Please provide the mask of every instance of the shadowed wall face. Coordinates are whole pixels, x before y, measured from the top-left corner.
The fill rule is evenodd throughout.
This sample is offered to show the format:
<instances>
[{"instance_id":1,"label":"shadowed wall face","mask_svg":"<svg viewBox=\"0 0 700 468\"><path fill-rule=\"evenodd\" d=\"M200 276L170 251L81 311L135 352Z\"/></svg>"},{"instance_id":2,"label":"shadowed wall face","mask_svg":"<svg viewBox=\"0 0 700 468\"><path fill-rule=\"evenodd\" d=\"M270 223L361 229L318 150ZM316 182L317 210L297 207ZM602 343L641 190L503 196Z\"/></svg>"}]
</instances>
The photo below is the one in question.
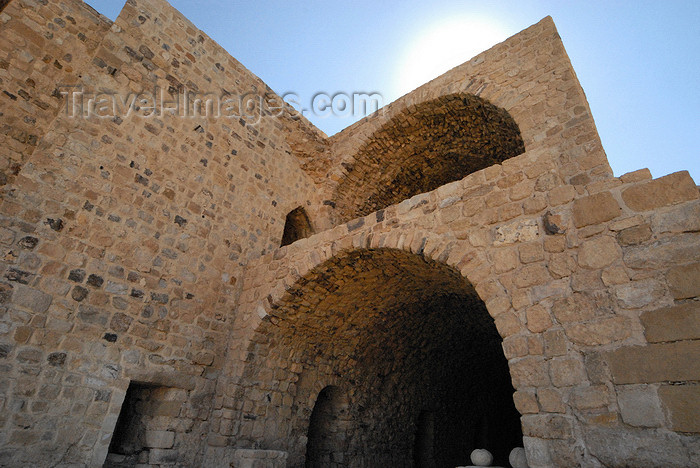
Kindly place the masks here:
<instances>
[{"instance_id":1,"label":"shadowed wall face","mask_svg":"<svg viewBox=\"0 0 700 468\"><path fill-rule=\"evenodd\" d=\"M430 457L435 466L452 466L468 463L471 450L478 447L494 451L500 463L506 463L509 450L522 444L519 419L512 400L513 389L497 331L484 306L469 283L451 268L412 254L389 249L358 250L329 261L299 281L269 319L263 323L251 351L254 357L246 373L245 382L250 382L244 408L241 432L255 433L255 418L264 413L266 421L276 421L262 436L266 448L290 451L289 463L303 463L305 454L307 466L318 466L319 460L341 463L362 461L396 466L412 464L417 436L423 437L422 445L434 448ZM420 432L420 414L427 409L435 415L434 429L427 435ZM338 437L340 425L344 436Z\"/></svg>"},{"instance_id":2,"label":"shadowed wall face","mask_svg":"<svg viewBox=\"0 0 700 468\"><path fill-rule=\"evenodd\" d=\"M356 155L353 163L344 165L347 173L336 189L333 199L336 205L336 219L339 223L363 216L397 203L419 193L427 192L453 181L459 180L469 174L523 153L525 149L518 125L506 111L476 96L465 94L451 94L409 108L389 121L372 135Z\"/></svg>"}]
</instances>

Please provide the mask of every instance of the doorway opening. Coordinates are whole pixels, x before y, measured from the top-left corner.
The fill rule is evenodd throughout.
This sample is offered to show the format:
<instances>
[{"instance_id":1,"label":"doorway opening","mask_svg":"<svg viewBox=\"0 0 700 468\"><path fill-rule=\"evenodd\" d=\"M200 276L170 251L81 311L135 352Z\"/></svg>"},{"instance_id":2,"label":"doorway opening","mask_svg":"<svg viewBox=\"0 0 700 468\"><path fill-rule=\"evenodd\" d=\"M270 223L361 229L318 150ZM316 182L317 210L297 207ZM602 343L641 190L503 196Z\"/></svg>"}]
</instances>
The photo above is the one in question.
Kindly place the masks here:
<instances>
[{"instance_id":1,"label":"doorway opening","mask_svg":"<svg viewBox=\"0 0 700 468\"><path fill-rule=\"evenodd\" d=\"M291 244L296 241L310 236L313 234L313 230L307 214L303 207L298 207L291 211L286 217L281 245L281 247Z\"/></svg>"},{"instance_id":2,"label":"doorway opening","mask_svg":"<svg viewBox=\"0 0 700 468\"><path fill-rule=\"evenodd\" d=\"M308 438L305 464L306 468L322 468L332 466L344 466L344 454L346 450L346 441L348 425L348 403L341 390L334 386L327 386L319 393L310 418L308 434Z\"/></svg>"}]
</instances>

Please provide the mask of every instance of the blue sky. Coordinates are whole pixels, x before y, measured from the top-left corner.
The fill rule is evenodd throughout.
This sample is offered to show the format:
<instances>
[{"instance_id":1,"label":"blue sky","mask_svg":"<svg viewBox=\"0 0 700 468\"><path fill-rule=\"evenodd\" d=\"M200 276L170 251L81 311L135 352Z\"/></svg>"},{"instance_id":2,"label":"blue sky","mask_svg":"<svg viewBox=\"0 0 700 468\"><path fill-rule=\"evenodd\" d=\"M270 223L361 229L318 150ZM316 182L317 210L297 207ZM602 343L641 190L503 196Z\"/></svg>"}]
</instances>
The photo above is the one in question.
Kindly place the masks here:
<instances>
[{"instance_id":1,"label":"blue sky","mask_svg":"<svg viewBox=\"0 0 700 468\"><path fill-rule=\"evenodd\" d=\"M686 169L700 185L700 146L694 142L700 130L700 0L614 1L533 0L503 1L407 0L343 1L315 0L296 1L284 0L229 1L221 0L170 0L171 4L280 94L294 92L306 108L316 93L378 92L388 104L416 86L458 64L549 15L553 17L589 101L602 141L616 176L647 166L655 177ZM354 119L305 115L330 136L352 123ZM122 0L87 0L90 5L114 20L123 4Z\"/></svg>"}]
</instances>

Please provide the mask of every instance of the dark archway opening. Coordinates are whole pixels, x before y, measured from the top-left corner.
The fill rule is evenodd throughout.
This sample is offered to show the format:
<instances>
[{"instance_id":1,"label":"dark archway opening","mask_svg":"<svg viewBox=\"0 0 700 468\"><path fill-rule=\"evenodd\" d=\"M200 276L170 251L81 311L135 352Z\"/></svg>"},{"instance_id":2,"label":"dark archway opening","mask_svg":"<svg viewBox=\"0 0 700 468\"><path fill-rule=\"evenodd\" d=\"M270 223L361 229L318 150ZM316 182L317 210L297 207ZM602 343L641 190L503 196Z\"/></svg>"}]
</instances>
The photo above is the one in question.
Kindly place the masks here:
<instances>
[{"instance_id":1,"label":"dark archway opening","mask_svg":"<svg viewBox=\"0 0 700 468\"><path fill-rule=\"evenodd\" d=\"M303 207L298 207L290 212L286 217L281 244L281 246L286 246L298 240L311 236L313 232L309 219Z\"/></svg>"},{"instance_id":2,"label":"dark archway opening","mask_svg":"<svg viewBox=\"0 0 700 468\"><path fill-rule=\"evenodd\" d=\"M327 386L319 393L309 421L308 438L305 464L306 468L324 468L344 463L344 454L346 450L346 440L348 425L347 401L339 388L334 386Z\"/></svg>"},{"instance_id":3,"label":"dark archway opening","mask_svg":"<svg viewBox=\"0 0 700 468\"><path fill-rule=\"evenodd\" d=\"M175 445L176 433L175 428L179 425L177 419L180 413L180 408L188 398L188 394L185 390L162 386L155 384L131 381L129 385L116 424L103 468L123 468L141 466L152 462L151 455L152 450L169 449Z\"/></svg>"},{"instance_id":4,"label":"dark archway opening","mask_svg":"<svg viewBox=\"0 0 700 468\"><path fill-rule=\"evenodd\" d=\"M435 420L435 411L424 410L420 414L418 418L416 436L414 446L414 468L436 468L434 456Z\"/></svg>"},{"instance_id":5,"label":"dark archway opening","mask_svg":"<svg viewBox=\"0 0 700 468\"><path fill-rule=\"evenodd\" d=\"M494 463L506 466L510 450L523 444L520 421L512 400L513 388L495 324L472 286L455 269L421 256L393 249L361 249L336 256L313 270L291 286L259 328L249 351L250 360L241 379L249 386L250 398L243 402L246 411L242 414L241 433L252 433L261 418L265 418L266 433L249 441L257 446L288 451L288 466L317 466L318 460L332 461L337 466L403 466L422 466L445 468L470 464L469 455L474 448L486 448L494 454ZM316 395L318 387L331 384L344 390L348 406L342 417L344 439L331 445L342 450L316 449L324 446L320 433L339 434L329 428L334 413L332 393ZM259 398L261 388L270 396L266 399ZM419 416L427 408L432 415Z\"/></svg>"},{"instance_id":6,"label":"dark archway opening","mask_svg":"<svg viewBox=\"0 0 700 468\"><path fill-rule=\"evenodd\" d=\"M11 0L0 0L0 12L2 12L5 8L9 4Z\"/></svg>"}]
</instances>

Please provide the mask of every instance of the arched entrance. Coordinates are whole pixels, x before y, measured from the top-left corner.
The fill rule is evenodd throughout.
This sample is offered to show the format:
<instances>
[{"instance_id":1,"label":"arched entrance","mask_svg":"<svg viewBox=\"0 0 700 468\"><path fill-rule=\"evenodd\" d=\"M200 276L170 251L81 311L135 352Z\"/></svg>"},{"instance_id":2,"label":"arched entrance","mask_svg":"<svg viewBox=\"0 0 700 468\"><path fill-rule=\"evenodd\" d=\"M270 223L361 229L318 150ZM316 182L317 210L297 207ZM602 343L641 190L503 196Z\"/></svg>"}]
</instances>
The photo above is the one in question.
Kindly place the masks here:
<instances>
[{"instance_id":1,"label":"arched entrance","mask_svg":"<svg viewBox=\"0 0 700 468\"><path fill-rule=\"evenodd\" d=\"M346 172L338 184L332 197L335 204L334 221L339 224L393 205L420 193L425 193L453 181L460 180L469 174L523 153L526 149L518 125L508 112L475 95L459 93L444 96L412 106L394 116L370 136L351 161L345 164Z\"/></svg>"},{"instance_id":2,"label":"arched entrance","mask_svg":"<svg viewBox=\"0 0 700 468\"><path fill-rule=\"evenodd\" d=\"M332 444L335 466L399 466L413 465L422 412L427 407L435 414L430 432L432 456L436 467L452 467L469 463L469 453L475 448L486 448L494 453L496 463L505 464L511 448L522 445L519 416L514 407L509 371L493 321L471 284L451 267L399 249L359 249L339 255L316 267L291 287L259 326L249 350L249 360L241 381L245 383L241 434L249 434L251 443L264 448L289 451L288 466L304 466L319 445L319 429L326 428L326 435L335 436L330 428L339 407L343 407L343 441ZM337 390L318 391L329 385L342 389L343 404L339 405ZM474 441L483 441L484 446L476 447ZM331 456L327 448L319 451Z\"/></svg>"}]
</instances>

